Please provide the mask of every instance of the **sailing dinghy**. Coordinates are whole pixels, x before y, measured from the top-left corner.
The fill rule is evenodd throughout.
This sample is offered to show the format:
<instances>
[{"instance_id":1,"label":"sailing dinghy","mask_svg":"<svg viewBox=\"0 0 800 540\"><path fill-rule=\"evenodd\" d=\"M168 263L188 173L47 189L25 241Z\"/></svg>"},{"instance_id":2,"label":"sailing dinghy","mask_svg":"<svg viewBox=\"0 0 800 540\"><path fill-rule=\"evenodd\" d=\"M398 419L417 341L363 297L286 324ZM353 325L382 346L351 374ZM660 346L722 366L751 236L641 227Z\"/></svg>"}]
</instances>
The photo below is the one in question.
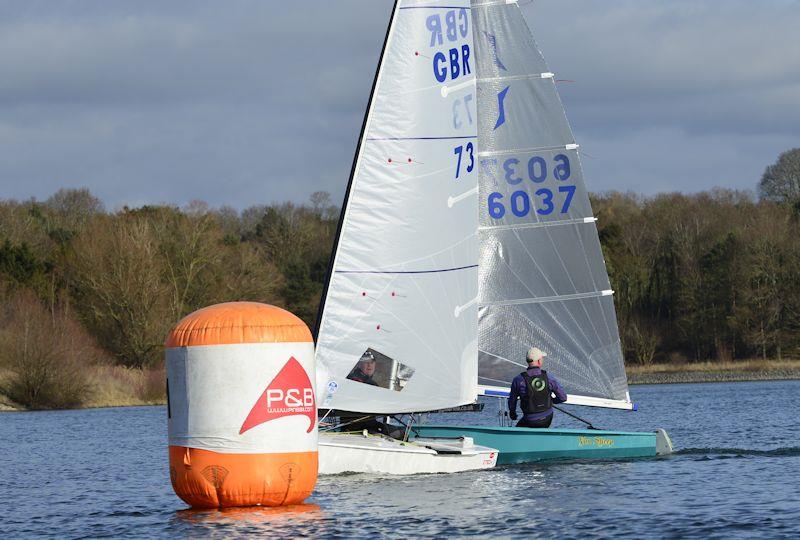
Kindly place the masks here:
<instances>
[{"instance_id":1,"label":"sailing dinghy","mask_svg":"<svg viewBox=\"0 0 800 540\"><path fill-rule=\"evenodd\" d=\"M353 166L317 324L316 356L321 407L340 413L344 411L374 415L393 415L453 407L473 402L477 396L477 232L478 228L474 59L472 55L472 26L468 0L429 1L399 0L394 7ZM320 427L319 455L321 475L350 471L395 474L458 471L495 466L497 450L476 445L467 437L406 442L355 428L353 422L339 422L345 425L333 432ZM358 368L366 352L373 360L369 377Z\"/></svg>"},{"instance_id":2,"label":"sailing dinghy","mask_svg":"<svg viewBox=\"0 0 800 540\"><path fill-rule=\"evenodd\" d=\"M557 378L568 392L568 404L636 410L629 395L611 289L575 141L556 88L556 82L536 44L516 2L472 0L475 69L477 81L479 223L478 376L480 394L506 399L512 379L527 368L524 360L527 349L534 345L550 353L545 368ZM476 442L500 449L499 464L559 458L595 459L645 457L670 453L673 447L665 431L642 433L590 430L468 427L422 425L413 430L418 436L470 436Z\"/></svg>"},{"instance_id":3,"label":"sailing dinghy","mask_svg":"<svg viewBox=\"0 0 800 540\"><path fill-rule=\"evenodd\" d=\"M511 379L524 369L525 351L534 344L549 353L547 368L567 389L570 404L631 410L611 290L575 143L550 73L514 0L398 0L393 12L353 166L316 327L318 391L325 414L408 415L399 441L387 436L347 431L359 421L334 421L339 430L320 431L320 473L355 472L447 472L541 459L643 457L672 451L664 431L646 433L501 427L412 425L413 413L451 408L475 402L478 395L506 397Z\"/></svg>"}]
</instances>

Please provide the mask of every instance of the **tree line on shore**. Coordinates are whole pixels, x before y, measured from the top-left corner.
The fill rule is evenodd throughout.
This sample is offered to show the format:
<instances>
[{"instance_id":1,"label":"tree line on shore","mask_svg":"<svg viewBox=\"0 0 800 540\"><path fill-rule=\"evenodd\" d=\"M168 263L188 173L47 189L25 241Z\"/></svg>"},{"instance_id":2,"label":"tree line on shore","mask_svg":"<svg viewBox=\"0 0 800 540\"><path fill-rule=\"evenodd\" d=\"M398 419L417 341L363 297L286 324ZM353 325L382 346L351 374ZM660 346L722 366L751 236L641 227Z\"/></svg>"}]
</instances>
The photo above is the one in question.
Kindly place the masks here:
<instances>
[{"instance_id":1,"label":"tree line on shore","mask_svg":"<svg viewBox=\"0 0 800 540\"><path fill-rule=\"evenodd\" d=\"M93 366L121 366L130 370L161 369L165 335L181 317L204 306L223 301L248 300L277 304L302 317L313 329L340 212L327 193L315 192L306 205L288 203L254 206L240 212L228 207L214 209L198 201L183 207L153 205L109 211L87 189L61 190L44 201L0 200L0 391L18 404L33 408L71 407L82 404L94 389L86 370ZM592 195L592 203L615 297L624 355L629 364L753 358L797 358L800 354L800 194L777 195L773 185L762 180L758 199L749 192L718 189L691 195L672 193L648 197L616 192ZM144 394L158 393L159 378L145 377Z\"/></svg>"}]
</instances>

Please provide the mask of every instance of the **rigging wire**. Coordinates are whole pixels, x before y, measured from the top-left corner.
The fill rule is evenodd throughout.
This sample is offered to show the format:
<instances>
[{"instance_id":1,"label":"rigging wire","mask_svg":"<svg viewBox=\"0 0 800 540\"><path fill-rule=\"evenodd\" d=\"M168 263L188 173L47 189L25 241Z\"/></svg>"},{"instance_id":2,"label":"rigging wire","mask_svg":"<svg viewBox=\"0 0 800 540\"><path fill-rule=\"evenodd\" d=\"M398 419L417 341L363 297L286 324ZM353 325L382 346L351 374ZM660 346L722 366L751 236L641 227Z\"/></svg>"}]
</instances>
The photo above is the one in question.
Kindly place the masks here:
<instances>
[{"instance_id":1,"label":"rigging wire","mask_svg":"<svg viewBox=\"0 0 800 540\"><path fill-rule=\"evenodd\" d=\"M337 425L325 429L324 431L331 431L351 424L370 419L375 417L375 415L368 415L353 420L345 423L341 423Z\"/></svg>"}]
</instances>

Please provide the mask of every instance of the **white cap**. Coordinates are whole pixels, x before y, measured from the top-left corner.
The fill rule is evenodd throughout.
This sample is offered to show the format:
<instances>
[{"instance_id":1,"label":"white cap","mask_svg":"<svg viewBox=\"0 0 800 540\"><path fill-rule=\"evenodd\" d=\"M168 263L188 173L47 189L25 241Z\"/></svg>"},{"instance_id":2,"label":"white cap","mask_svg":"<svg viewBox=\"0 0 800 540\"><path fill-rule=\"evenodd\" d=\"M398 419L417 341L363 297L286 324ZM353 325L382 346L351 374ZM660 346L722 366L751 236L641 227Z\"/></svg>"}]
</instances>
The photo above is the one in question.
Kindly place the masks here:
<instances>
[{"instance_id":1,"label":"white cap","mask_svg":"<svg viewBox=\"0 0 800 540\"><path fill-rule=\"evenodd\" d=\"M548 354L535 347L529 349L526 359L532 362L540 361Z\"/></svg>"}]
</instances>

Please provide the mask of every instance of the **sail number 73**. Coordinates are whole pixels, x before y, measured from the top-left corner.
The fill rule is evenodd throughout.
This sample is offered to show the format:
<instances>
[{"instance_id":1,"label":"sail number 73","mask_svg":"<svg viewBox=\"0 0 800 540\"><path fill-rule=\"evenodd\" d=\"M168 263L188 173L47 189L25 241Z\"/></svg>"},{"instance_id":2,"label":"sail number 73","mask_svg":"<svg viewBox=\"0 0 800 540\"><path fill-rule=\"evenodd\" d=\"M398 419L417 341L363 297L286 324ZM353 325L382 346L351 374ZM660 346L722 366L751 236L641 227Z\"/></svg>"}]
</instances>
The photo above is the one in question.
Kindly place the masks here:
<instances>
[{"instance_id":1,"label":"sail number 73","mask_svg":"<svg viewBox=\"0 0 800 540\"><path fill-rule=\"evenodd\" d=\"M460 175L462 162L462 155L466 164L466 173L472 172L474 165L474 146L472 142L468 142L465 146L458 146L454 148L454 155L457 156L455 178L458 179Z\"/></svg>"},{"instance_id":2,"label":"sail number 73","mask_svg":"<svg viewBox=\"0 0 800 540\"><path fill-rule=\"evenodd\" d=\"M539 215L549 215L555 212L567 214L576 191L576 185L561 184L571 177L570 161L565 154L558 154L552 157L552 168L549 172L548 161L539 156L532 156L527 163L527 167L517 158L513 157L503 160L502 167L507 185L521 188L507 195L498 191L488 194L487 207L489 216L494 219L501 219L506 216L507 211L520 218L527 216L534 210ZM548 178L556 179L558 185L549 188L544 185ZM530 193L526 187L532 188Z\"/></svg>"}]
</instances>

